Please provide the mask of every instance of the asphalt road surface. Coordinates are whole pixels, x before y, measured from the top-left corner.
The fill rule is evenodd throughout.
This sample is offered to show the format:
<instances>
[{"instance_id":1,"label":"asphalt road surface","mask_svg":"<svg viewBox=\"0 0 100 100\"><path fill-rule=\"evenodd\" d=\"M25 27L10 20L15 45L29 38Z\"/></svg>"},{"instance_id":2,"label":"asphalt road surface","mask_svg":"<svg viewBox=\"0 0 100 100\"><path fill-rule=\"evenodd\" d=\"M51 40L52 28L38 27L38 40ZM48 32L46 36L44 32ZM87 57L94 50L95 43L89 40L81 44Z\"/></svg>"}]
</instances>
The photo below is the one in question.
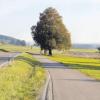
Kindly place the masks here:
<instances>
[{"instance_id":1,"label":"asphalt road surface","mask_svg":"<svg viewBox=\"0 0 100 100\"><path fill-rule=\"evenodd\" d=\"M38 55L34 55L34 57L38 59L45 67L49 72L51 76L51 82L50 80L51 85L49 85L50 87L48 88L48 92L47 96L48 94L47 100L100 100L100 81L97 81L83 74L78 71L73 69L69 69L61 64L57 62L49 60L46 58L42 56Z\"/></svg>"},{"instance_id":2,"label":"asphalt road surface","mask_svg":"<svg viewBox=\"0 0 100 100\"><path fill-rule=\"evenodd\" d=\"M13 58L20 53L6 53L0 52L0 67L4 64L11 60Z\"/></svg>"}]
</instances>

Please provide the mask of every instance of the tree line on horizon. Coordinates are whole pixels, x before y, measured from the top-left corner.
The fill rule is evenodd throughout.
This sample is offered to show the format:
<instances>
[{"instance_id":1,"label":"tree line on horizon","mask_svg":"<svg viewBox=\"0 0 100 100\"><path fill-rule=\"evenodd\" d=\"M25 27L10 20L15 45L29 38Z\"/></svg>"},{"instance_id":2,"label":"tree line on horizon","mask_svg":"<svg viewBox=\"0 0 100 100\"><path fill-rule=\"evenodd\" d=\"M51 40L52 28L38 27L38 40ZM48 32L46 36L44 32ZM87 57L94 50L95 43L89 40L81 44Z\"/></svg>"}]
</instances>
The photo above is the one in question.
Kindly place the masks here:
<instances>
[{"instance_id":1,"label":"tree line on horizon","mask_svg":"<svg viewBox=\"0 0 100 100\"><path fill-rule=\"evenodd\" d=\"M6 44L4 43L9 44L18 45L22 46L26 46L26 42L24 40L20 40L9 36L1 35L0 36L0 41L2 44Z\"/></svg>"}]
</instances>

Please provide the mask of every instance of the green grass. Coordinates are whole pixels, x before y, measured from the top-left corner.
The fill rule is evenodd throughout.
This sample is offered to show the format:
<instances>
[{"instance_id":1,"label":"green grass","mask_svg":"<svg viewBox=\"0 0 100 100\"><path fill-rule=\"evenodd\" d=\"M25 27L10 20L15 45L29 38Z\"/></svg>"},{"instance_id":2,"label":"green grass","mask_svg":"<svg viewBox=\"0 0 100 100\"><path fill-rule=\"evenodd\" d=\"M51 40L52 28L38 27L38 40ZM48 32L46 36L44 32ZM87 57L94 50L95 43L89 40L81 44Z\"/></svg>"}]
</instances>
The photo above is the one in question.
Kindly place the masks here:
<instances>
[{"instance_id":1,"label":"green grass","mask_svg":"<svg viewBox=\"0 0 100 100\"><path fill-rule=\"evenodd\" d=\"M38 95L41 87L45 81L45 71L41 66L36 60L36 59L33 58L32 55L25 53L22 54L16 58L15 57L14 61L10 62L10 64L6 67L0 69L0 100L36 100L36 98Z\"/></svg>"},{"instance_id":2,"label":"green grass","mask_svg":"<svg viewBox=\"0 0 100 100\"><path fill-rule=\"evenodd\" d=\"M54 60L59 62L62 63L68 67L72 69L76 69L79 70L85 74L98 80L100 80L100 59L91 59L93 58L89 59L91 58L86 58L72 57L65 56L60 54L61 55L55 55L51 57L48 57L52 60Z\"/></svg>"},{"instance_id":3,"label":"green grass","mask_svg":"<svg viewBox=\"0 0 100 100\"><path fill-rule=\"evenodd\" d=\"M11 52L34 52L32 53L37 52L39 52L39 48L34 48L36 47L32 48L28 46L19 46L7 44L0 44L0 51L4 51L8 52L6 51Z\"/></svg>"}]
</instances>

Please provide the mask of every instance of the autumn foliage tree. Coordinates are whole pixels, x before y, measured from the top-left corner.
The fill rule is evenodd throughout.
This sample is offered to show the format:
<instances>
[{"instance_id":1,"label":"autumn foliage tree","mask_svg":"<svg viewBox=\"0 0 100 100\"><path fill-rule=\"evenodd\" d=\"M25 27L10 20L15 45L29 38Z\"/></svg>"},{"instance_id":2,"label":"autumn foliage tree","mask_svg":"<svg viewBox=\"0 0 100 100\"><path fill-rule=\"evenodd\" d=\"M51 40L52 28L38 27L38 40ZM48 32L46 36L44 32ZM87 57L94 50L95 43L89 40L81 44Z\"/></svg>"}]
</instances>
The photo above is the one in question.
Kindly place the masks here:
<instances>
[{"instance_id":1,"label":"autumn foliage tree","mask_svg":"<svg viewBox=\"0 0 100 100\"><path fill-rule=\"evenodd\" d=\"M31 27L32 33L33 38L37 44L41 47L41 49L46 51L47 50L49 51L49 55L52 55L52 49L69 49L71 46L71 40L69 31L68 31L63 23L62 18L57 11L57 10L51 7L50 7L48 8L44 11L44 12L40 14L39 21L38 20L37 25Z\"/></svg>"}]
</instances>

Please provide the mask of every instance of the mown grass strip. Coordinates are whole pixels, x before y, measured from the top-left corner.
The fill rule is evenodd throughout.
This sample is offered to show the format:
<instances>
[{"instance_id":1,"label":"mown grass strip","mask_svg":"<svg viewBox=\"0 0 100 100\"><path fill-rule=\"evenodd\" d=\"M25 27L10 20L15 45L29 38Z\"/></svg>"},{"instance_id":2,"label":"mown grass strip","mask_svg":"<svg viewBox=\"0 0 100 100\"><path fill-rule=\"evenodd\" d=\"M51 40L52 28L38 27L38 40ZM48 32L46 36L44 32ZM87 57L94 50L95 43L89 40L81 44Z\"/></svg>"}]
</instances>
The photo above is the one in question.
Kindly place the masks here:
<instances>
[{"instance_id":1,"label":"mown grass strip","mask_svg":"<svg viewBox=\"0 0 100 100\"><path fill-rule=\"evenodd\" d=\"M40 89L40 88L43 84L45 80L45 71L41 66L32 56L32 55L25 53L22 54L16 58L10 63L11 64L4 68L1 68L0 71L0 100L36 100L37 97L39 93Z\"/></svg>"},{"instance_id":2,"label":"mown grass strip","mask_svg":"<svg viewBox=\"0 0 100 100\"><path fill-rule=\"evenodd\" d=\"M70 57L62 55L55 55L51 57L48 57L52 60L58 61L58 62L62 63L69 68L74 69L75 69L79 70L85 74L98 80L100 80L100 59L85 58L74 57Z\"/></svg>"}]
</instances>

